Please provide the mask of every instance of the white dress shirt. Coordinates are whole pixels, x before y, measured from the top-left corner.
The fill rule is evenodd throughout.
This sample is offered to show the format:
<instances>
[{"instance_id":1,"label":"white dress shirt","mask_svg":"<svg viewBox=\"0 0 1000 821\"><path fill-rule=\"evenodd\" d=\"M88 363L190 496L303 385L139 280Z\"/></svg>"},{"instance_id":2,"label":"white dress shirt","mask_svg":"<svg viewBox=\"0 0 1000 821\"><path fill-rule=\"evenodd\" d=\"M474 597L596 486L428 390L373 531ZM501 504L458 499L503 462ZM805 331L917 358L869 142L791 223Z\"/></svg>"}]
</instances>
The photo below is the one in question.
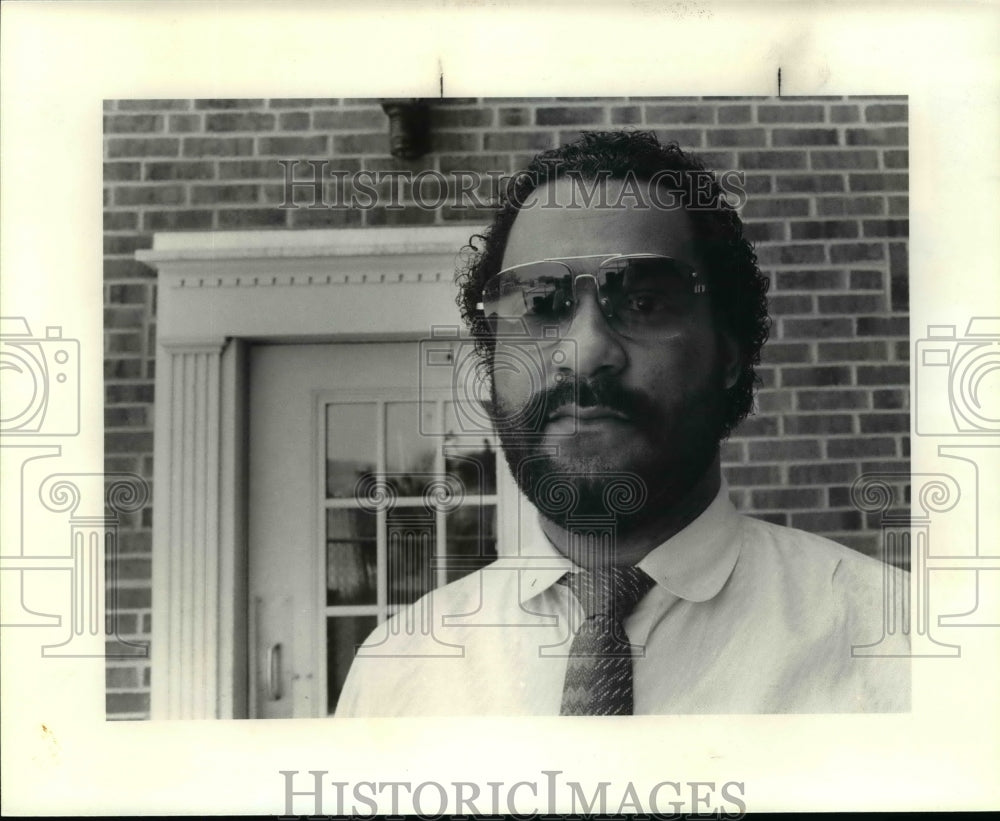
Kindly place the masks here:
<instances>
[{"instance_id":1,"label":"white dress shirt","mask_svg":"<svg viewBox=\"0 0 1000 821\"><path fill-rule=\"evenodd\" d=\"M623 623L634 651L634 710L636 714L837 712L910 710L909 634L885 631L885 585L909 585L908 574L824 538L742 516L733 508L724 483L715 499L699 517L637 564L657 582ZM559 578L576 567L556 551L534 521L522 538L521 556L505 558L431 593L377 628L359 650L338 701L336 716L559 715L569 644L584 615L581 606ZM859 646L876 645L875 657Z\"/></svg>"}]
</instances>

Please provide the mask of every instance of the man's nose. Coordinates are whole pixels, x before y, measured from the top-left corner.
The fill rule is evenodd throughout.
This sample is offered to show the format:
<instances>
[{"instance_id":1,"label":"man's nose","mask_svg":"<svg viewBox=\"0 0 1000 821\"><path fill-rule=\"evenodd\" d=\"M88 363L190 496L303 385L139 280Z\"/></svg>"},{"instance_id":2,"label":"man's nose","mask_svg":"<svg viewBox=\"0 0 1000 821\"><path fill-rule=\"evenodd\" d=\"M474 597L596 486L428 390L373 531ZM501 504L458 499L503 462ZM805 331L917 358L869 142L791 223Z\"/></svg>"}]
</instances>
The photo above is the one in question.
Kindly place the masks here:
<instances>
[{"instance_id":1,"label":"man's nose","mask_svg":"<svg viewBox=\"0 0 1000 821\"><path fill-rule=\"evenodd\" d=\"M590 377L602 372L616 373L623 370L628 361L627 354L620 337L609 324L600 304L596 283L592 277L581 276L576 281L575 312L570 325L565 334L566 357L565 364L558 369L562 372L571 371L582 377Z\"/></svg>"}]
</instances>

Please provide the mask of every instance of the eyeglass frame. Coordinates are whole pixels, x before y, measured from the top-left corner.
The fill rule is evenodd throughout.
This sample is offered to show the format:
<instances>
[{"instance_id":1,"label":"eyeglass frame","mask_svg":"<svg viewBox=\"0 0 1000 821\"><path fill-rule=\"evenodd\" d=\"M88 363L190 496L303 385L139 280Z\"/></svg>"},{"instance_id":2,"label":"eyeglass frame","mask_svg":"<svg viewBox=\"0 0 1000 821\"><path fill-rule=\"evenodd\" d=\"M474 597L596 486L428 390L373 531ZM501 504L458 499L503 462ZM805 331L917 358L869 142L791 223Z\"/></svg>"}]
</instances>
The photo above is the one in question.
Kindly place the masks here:
<instances>
[{"instance_id":1,"label":"eyeglass frame","mask_svg":"<svg viewBox=\"0 0 1000 821\"><path fill-rule=\"evenodd\" d=\"M696 280L700 274L694 267L683 261L665 254L648 252L629 253L596 254L540 259L518 264L501 270L487 280L486 285L501 276L516 270L541 263L555 263L564 266L572 278L572 293L575 304L570 322L575 316L579 301L576 296L576 283L582 277L588 277L595 282L595 296L602 313L607 321L613 317L606 309L605 303L608 297L600 298L601 288L594 273L580 273L570 266L566 261L602 258L596 270L598 274L607 262L617 259L628 259L639 258L667 260L681 264L690 270L689 279ZM703 282L692 282L692 293L696 295L707 293L709 287ZM485 313L485 301L479 301L476 306L477 310ZM482 295L485 300L486 290L485 286ZM517 319L523 322L523 316Z\"/></svg>"}]
</instances>

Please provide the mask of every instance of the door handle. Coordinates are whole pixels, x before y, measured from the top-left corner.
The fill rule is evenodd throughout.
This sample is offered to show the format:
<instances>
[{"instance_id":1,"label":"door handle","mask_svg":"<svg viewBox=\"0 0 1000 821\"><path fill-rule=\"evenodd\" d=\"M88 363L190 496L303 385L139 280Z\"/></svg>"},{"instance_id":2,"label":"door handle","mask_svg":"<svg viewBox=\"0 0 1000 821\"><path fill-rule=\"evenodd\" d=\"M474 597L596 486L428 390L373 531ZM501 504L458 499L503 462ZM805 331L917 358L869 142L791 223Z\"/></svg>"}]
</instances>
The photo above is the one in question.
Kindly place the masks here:
<instances>
[{"instance_id":1,"label":"door handle","mask_svg":"<svg viewBox=\"0 0 1000 821\"><path fill-rule=\"evenodd\" d=\"M267 670L267 688L268 698L273 701L281 700L282 694L282 645L280 642L272 645L268 651L266 668Z\"/></svg>"}]
</instances>

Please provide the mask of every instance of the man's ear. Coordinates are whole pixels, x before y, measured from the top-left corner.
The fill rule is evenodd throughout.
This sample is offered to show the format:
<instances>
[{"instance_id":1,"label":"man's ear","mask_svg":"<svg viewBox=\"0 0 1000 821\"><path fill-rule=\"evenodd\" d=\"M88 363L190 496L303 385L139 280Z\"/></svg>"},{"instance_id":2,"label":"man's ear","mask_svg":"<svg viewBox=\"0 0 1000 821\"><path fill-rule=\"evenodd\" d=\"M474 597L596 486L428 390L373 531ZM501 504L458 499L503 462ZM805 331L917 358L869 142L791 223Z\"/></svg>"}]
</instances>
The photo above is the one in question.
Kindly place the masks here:
<instances>
[{"instance_id":1,"label":"man's ear","mask_svg":"<svg viewBox=\"0 0 1000 821\"><path fill-rule=\"evenodd\" d=\"M742 362L741 349L734 336L729 331L723 331L719 333L720 350L722 358L724 378L727 391L736 385L742 371Z\"/></svg>"}]
</instances>

